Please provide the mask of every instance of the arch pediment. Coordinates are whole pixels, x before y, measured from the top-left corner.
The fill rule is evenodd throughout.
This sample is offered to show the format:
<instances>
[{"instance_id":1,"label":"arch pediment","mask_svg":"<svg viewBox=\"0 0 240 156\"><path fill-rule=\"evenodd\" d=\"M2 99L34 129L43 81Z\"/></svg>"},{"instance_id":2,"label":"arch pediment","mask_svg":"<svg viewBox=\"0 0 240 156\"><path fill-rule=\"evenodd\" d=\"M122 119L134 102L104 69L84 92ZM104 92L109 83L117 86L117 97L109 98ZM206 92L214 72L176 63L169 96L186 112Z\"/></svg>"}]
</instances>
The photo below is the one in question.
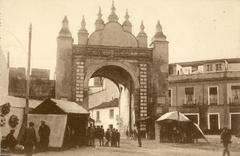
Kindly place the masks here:
<instances>
[{"instance_id":1,"label":"arch pediment","mask_svg":"<svg viewBox=\"0 0 240 156\"><path fill-rule=\"evenodd\" d=\"M88 43L88 45L98 45L111 46L130 47L138 47L138 42L134 35L128 32L124 31L122 26L119 23L115 22L110 22L106 24L103 30L99 30L92 33L89 38Z\"/></svg>"}]
</instances>

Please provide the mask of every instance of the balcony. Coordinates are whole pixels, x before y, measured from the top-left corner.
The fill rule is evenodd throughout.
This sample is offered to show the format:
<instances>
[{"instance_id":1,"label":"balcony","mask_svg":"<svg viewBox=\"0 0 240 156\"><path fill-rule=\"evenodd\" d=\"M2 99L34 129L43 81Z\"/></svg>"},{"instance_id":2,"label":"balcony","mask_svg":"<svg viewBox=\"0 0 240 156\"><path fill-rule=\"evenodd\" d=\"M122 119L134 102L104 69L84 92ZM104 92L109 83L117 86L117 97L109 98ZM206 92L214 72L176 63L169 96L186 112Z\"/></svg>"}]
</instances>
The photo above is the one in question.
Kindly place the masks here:
<instances>
[{"instance_id":1,"label":"balcony","mask_svg":"<svg viewBox=\"0 0 240 156\"><path fill-rule=\"evenodd\" d=\"M168 79L170 83L179 82L185 82L189 83L189 81L203 81L201 80L209 81L213 80L214 81L218 80L235 79L239 80L240 76L240 71L228 71L226 72L221 72L205 73L192 74L184 75L169 75L169 77Z\"/></svg>"},{"instance_id":2,"label":"balcony","mask_svg":"<svg viewBox=\"0 0 240 156\"><path fill-rule=\"evenodd\" d=\"M196 100L191 100L183 102L183 105L181 106L186 107L194 107L198 106L198 104Z\"/></svg>"},{"instance_id":3,"label":"balcony","mask_svg":"<svg viewBox=\"0 0 240 156\"><path fill-rule=\"evenodd\" d=\"M229 101L229 105L236 106L240 106L240 98L230 98Z\"/></svg>"}]
</instances>

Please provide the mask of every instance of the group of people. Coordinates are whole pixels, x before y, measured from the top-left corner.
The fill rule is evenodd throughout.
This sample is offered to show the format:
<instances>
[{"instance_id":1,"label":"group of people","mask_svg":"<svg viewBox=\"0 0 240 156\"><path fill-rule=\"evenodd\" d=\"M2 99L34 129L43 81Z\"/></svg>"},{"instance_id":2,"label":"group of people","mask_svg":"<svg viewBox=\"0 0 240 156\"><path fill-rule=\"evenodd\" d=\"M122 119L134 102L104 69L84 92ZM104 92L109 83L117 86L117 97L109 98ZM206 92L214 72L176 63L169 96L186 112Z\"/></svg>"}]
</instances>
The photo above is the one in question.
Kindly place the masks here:
<instances>
[{"instance_id":1,"label":"group of people","mask_svg":"<svg viewBox=\"0 0 240 156\"><path fill-rule=\"evenodd\" d=\"M41 124L38 130L38 133L40 141L38 143L37 141L36 130L35 132L34 124L33 122L29 122L29 126L25 128L23 135L21 140L19 142L14 136L14 134L15 130L10 130L9 134L3 139L1 143L1 147L5 149L10 152L23 151L27 154L25 155L28 156L32 155L34 148L38 147L37 148L38 151L47 151L49 142L50 130L49 126L45 124L45 121L41 121Z\"/></svg>"},{"instance_id":2,"label":"group of people","mask_svg":"<svg viewBox=\"0 0 240 156\"><path fill-rule=\"evenodd\" d=\"M93 126L91 123L90 127L88 127L86 136L87 138L87 143L90 147L91 146L95 147L95 140L98 139L99 141L99 146L107 146L116 147L120 147L120 131L119 133L118 129L113 128L109 129L105 132L103 126Z\"/></svg>"},{"instance_id":3,"label":"group of people","mask_svg":"<svg viewBox=\"0 0 240 156\"><path fill-rule=\"evenodd\" d=\"M127 139L131 139L136 140L137 138L138 142L138 146L141 147L142 145L141 136L142 138L139 128L135 125L134 124L134 129L132 130L133 129L128 130L127 128L126 133Z\"/></svg>"}]
</instances>

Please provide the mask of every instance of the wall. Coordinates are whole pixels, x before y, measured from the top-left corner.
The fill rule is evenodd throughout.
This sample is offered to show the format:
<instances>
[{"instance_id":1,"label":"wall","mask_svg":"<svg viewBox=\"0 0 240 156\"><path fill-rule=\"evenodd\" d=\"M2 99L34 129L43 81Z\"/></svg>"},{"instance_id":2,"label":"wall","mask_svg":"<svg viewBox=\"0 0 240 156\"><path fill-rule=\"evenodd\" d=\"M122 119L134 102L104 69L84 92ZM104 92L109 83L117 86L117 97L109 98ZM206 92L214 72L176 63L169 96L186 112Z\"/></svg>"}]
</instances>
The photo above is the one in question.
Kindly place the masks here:
<instances>
[{"instance_id":1,"label":"wall","mask_svg":"<svg viewBox=\"0 0 240 156\"><path fill-rule=\"evenodd\" d=\"M202 76L199 78L189 75L187 80L186 75L178 76L177 75L178 79L171 79L169 87L172 91L172 107L168 110L171 111L177 110L186 113L199 113L200 117L200 124L201 128L208 127L208 117L209 113L219 113L220 128L227 126L229 127L230 122L229 117L229 112L240 112L240 104L232 108L233 106L229 104L229 99L231 96L231 85L240 85L240 81L239 77L238 72L232 73L234 72L228 72L222 77L215 78L218 75L222 75L222 73L204 74L197 74ZM194 97L196 101L196 105L183 105L185 102L185 87L194 87ZM218 105L208 105L209 93L209 87L213 86L218 88ZM203 105L207 105L209 107L205 111L205 113L201 112L200 107L198 107ZM180 80L181 76L185 79ZM212 76L210 75L214 75L214 79ZM175 76L170 76L173 77Z\"/></svg>"},{"instance_id":2,"label":"wall","mask_svg":"<svg viewBox=\"0 0 240 156\"><path fill-rule=\"evenodd\" d=\"M42 99L42 100L48 97L54 97L54 88L55 83L54 80L50 80L49 77L49 70L45 69L32 69L32 73L30 83L30 98L37 99ZM26 89L26 73L25 68L10 68L9 77L9 95L19 97L25 97Z\"/></svg>"},{"instance_id":3,"label":"wall","mask_svg":"<svg viewBox=\"0 0 240 156\"><path fill-rule=\"evenodd\" d=\"M91 108L100 104L104 102L111 101L112 99L119 98L119 91L116 85L117 84L115 84L110 80L105 78L103 83L103 87L101 91L94 93L93 93L89 95L89 108Z\"/></svg>"}]
</instances>

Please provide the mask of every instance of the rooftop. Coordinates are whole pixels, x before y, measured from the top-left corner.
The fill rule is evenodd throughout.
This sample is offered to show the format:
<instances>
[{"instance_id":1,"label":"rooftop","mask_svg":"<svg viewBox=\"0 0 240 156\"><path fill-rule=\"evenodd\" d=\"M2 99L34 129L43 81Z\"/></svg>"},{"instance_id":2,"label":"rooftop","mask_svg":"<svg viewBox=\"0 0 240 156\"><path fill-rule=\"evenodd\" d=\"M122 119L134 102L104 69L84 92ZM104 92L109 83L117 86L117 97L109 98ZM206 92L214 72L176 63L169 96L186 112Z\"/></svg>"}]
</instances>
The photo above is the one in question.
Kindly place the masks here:
<instances>
[{"instance_id":1,"label":"rooftop","mask_svg":"<svg viewBox=\"0 0 240 156\"><path fill-rule=\"evenodd\" d=\"M118 107L119 105L119 100L116 98L108 102L104 102L99 105L96 106L89 109L90 110L97 109L101 109L114 107Z\"/></svg>"}]
</instances>

